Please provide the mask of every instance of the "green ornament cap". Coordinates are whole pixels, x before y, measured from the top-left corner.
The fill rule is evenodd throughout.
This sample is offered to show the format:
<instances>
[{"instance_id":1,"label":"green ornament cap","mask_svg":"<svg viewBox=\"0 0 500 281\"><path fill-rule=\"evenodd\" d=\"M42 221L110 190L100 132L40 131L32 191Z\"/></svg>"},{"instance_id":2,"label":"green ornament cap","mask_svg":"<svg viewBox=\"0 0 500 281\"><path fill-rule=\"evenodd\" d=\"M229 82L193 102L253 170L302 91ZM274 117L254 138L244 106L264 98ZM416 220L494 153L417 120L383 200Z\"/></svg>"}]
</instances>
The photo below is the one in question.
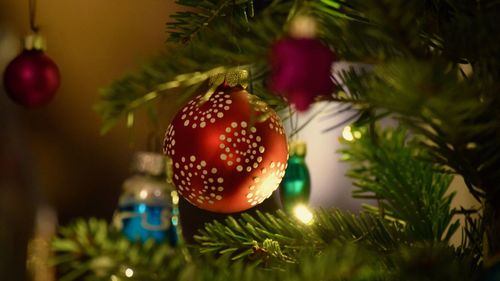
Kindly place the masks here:
<instances>
[{"instance_id":1,"label":"green ornament cap","mask_svg":"<svg viewBox=\"0 0 500 281\"><path fill-rule=\"evenodd\" d=\"M24 39L24 49L27 50L45 50L46 48L46 42L43 36L38 33L34 33L27 35Z\"/></svg>"},{"instance_id":2,"label":"green ornament cap","mask_svg":"<svg viewBox=\"0 0 500 281\"><path fill-rule=\"evenodd\" d=\"M305 142L301 141L291 141L289 144L289 154L292 156L296 155L297 156L305 157L307 152L307 147Z\"/></svg>"}]
</instances>

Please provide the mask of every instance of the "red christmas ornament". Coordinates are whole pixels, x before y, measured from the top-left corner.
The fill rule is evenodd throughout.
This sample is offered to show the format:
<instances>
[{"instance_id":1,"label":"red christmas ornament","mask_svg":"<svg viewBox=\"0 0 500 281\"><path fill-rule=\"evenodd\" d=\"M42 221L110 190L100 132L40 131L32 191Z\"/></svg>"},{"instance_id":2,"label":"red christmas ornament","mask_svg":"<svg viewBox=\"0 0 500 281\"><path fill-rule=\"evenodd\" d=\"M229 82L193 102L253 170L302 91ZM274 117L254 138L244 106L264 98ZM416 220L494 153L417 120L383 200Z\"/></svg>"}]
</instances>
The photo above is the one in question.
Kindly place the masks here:
<instances>
[{"instance_id":1,"label":"red christmas ornament","mask_svg":"<svg viewBox=\"0 0 500 281\"><path fill-rule=\"evenodd\" d=\"M239 212L251 208L269 197L278 186L285 172L288 157L287 144L285 133L278 115L262 101L245 91L241 86L233 87L222 85L205 101L202 94L189 102L175 117L167 130L164 145L164 153L172 158L173 166L173 181L179 193L188 201L199 208L214 212L225 213Z\"/></svg>"},{"instance_id":2,"label":"red christmas ornament","mask_svg":"<svg viewBox=\"0 0 500 281\"><path fill-rule=\"evenodd\" d=\"M37 49L25 50L14 59L10 62L5 71L4 76L4 83L5 89L8 95L12 100L21 105L27 107L38 107L47 104L54 96L60 84L60 77L58 67L42 50Z\"/></svg>"}]
</instances>

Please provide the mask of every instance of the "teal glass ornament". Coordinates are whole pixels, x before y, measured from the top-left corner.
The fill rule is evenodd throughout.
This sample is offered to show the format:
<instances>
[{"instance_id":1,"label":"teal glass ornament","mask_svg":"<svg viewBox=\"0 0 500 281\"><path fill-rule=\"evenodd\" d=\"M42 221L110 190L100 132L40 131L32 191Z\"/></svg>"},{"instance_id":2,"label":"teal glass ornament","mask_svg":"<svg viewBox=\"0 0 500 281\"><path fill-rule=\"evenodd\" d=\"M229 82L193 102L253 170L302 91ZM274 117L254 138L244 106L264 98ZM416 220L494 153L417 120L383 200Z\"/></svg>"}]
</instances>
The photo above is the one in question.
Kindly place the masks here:
<instances>
[{"instance_id":1,"label":"teal glass ornament","mask_svg":"<svg viewBox=\"0 0 500 281\"><path fill-rule=\"evenodd\" d=\"M282 204L286 212L292 212L295 206L302 204L307 205L310 194L310 176L308 168L305 161L306 151L306 143L299 141L290 142L288 165L283 179L280 185L280 196Z\"/></svg>"},{"instance_id":2,"label":"teal glass ornament","mask_svg":"<svg viewBox=\"0 0 500 281\"><path fill-rule=\"evenodd\" d=\"M144 242L147 240L152 239L159 243L166 242L173 246L178 245L180 237L178 203L179 198L173 186L166 181L166 159L162 154L143 152L136 154L132 163L132 169L135 173L125 181L123 185L123 192L120 197L117 211L115 214L115 226L130 240Z\"/></svg>"}]
</instances>

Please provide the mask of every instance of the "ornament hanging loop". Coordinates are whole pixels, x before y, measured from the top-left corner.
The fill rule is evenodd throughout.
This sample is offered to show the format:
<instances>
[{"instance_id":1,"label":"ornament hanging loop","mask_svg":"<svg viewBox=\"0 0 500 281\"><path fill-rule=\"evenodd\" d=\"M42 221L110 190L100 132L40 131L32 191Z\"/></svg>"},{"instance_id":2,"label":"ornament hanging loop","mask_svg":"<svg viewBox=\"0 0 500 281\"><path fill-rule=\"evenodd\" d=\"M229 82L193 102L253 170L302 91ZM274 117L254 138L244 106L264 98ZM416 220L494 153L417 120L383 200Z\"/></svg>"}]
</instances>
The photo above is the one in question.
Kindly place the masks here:
<instances>
[{"instance_id":1,"label":"ornament hanging loop","mask_svg":"<svg viewBox=\"0 0 500 281\"><path fill-rule=\"evenodd\" d=\"M46 43L44 38L40 35L39 31L39 27L36 23L36 12L37 0L28 0L29 12L29 22L31 33L27 35L24 39L24 50L41 50L43 51L46 47Z\"/></svg>"},{"instance_id":2,"label":"ornament hanging loop","mask_svg":"<svg viewBox=\"0 0 500 281\"><path fill-rule=\"evenodd\" d=\"M163 138L154 130L150 132L147 137L147 147L148 151L152 151L156 152L160 150L161 150L163 144L161 140Z\"/></svg>"},{"instance_id":3,"label":"ornament hanging loop","mask_svg":"<svg viewBox=\"0 0 500 281\"><path fill-rule=\"evenodd\" d=\"M36 0L28 0L29 2L29 20L30 28L33 33L38 33L39 29L38 25L36 23Z\"/></svg>"}]
</instances>

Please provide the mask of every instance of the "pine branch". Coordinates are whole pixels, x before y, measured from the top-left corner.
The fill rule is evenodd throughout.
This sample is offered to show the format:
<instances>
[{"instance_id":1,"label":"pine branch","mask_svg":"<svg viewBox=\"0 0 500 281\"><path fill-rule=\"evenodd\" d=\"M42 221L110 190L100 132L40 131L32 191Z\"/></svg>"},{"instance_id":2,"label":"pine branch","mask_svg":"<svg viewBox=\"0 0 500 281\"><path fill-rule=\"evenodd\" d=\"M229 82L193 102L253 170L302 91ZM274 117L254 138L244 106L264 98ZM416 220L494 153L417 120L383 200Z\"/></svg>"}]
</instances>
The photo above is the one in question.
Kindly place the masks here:
<instances>
[{"instance_id":1,"label":"pine branch","mask_svg":"<svg viewBox=\"0 0 500 281\"><path fill-rule=\"evenodd\" d=\"M498 53L492 50L500 48L500 40L497 22L500 5L494 1L483 3L471 1L407 1L403 4L397 1L375 1L350 2L359 11L371 11L363 14L366 23L342 20L330 14L320 13L324 21L336 31L326 38L334 46L341 46L341 51L347 56L375 62L376 66L369 74L359 78L356 92L361 93L355 103L368 104L368 111L376 108L397 114L400 120L421 137L423 147L427 148L431 160L443 165L446 169L462 175L471 194L487 206L487 222L490 226L485 228L492 246L489 251L498 253L500 244L497 240L499 209L495 207L500 203L500 159L499 103L498 94L500 88L496 82L500 78ZM469 64L473 72L457 75L460 69L457 64ZM415 5L414 9L399 9L400 5ZM370 41L378 42L372 47L366 47ZM405 27L405 22L412 24Z\"/></svg>"},{"instance_id":2,"label":"pine branch","mask_svg":"<svg viewBox=\"0 0 500 281\"><path fill-rule=\"evenodd\" d=\"M257 70L267 69L267 55L269 46L283 33L283 25L291 4L276 2L263 12L257 21L250 26L245 22L235 20L233 26L224 25L219 27L213 32L201 33L186 46L182 48L175 46L168 47L165 53L155 58L139 72L116 81L108 87L102 90L100 102L95 106L96 111L100 114L103 120L102 131L104 133L114 126L119 119L133 114L138 109L153 102L157 102L159 98L165 96L181 104L193 94L193 89L204 91L198 88L205 81L213 75L244 69L249 70ZM266 77L261 75L254 77L252 83L262 84ZM264 89L257 93L269 97L269 93ZM275 98L276 106L283 106L283 102ZM179 94L174 95L173 89L181 90ZM240 38L235 38L234 34L240 34Z\"/></svg>"},{"instance_id":3,"label":"pine branch","mask_svg":"<svg viewBox=\"0 0 500 281\"><path fill-rule=\"evenodd\" d=\"M328 28L322 32L323 39L333 46L341 56L349 59L377 64L369 74L351 77L353 92L358 94L356 102L398 113L409 126L425 136L427 146L436 159L463 175L472 194L479 199L488 197L488 201L498 199L500 176L499 122L498 109L500 104L498 97L499 87L497 81L500 77L500 58L497 51L500 46L500 37L491 34L500 34L497 21L500 4L494 1L482 3L471 1L405 1L372 0L368 1L350 1L348 8L328 1L320 1L315 4L317 18L324 22L320 25ZM458 63L471 65L474 71L464 79L458 79ZM344 14L352 13L362 19L357 21L338 16L339 7L344 8Z\"/></svg>"},{"instance_id":4,"label":"pine branch","mask_svg":"<svg viewBox=\"0 0 500 281\"><path fill-rule=\"evenodd\" d=\"M453 247L442 245L429 245L424 243L415 245L411 247L403 247L394 253L392 260L396 265L396 272L391 276L392 280L407 280L411 281L432 280L478 280L478 269L470 264L474 263L466 257L457 257L457 253Z\"/></svg>"},{"instance_id":5,"label":"pine branch","mask_svg":"<svg viewBox=\"0 0 500 281\"><path fill-rule=\"evenodd\" d=\"M199 266L189 277L178 279L181 280L212 281L213 280L221 281L234 280L249 281L260 280L280 281L287 280L291 281L308 280L330 280L334 281L349 280L382 280L383 273L387 272L380 265L379 261L367 251L360 248L349 245L341 246L337 245L317 255L309 255L301 257L301 264L287 264L286 267L279 269L263 269L252 265L248 266L241 262L236 262L229 266L224 259L222 263L210 266Z\"/></svg>"},{"instance_id":6,"label":"pine branch","mask_svg":"<svg viewBox=\"0 0 500 281\"><path fill-rule=\"evenodd\" d=\"M196 241L200 244L202 253L229 254L233 260L243 258L264 260L273 256L273 251L269 249L269 242L276 242L280 245L286 245L285 248L281 248L282 255L277 256L283 262L294 262L300 248L312 250L318 248L320 244L323 244L310 228L303 224L298 223L280 211L276 217L258 212L255 218L244 213L241 218L237 220L231 217L227 218L224 223L216 222L207 225L204 229L200 230L200 235L195 236Z\"/></svg>"},{"instance_id":7,"label":"pine branch","mask_svg":"<svg viewBox=\"0 0 500 281\"><path fill-rule=\"evenodd\" d=\"M167 244L156 244L150 240L141 245L132 243L119 233L111 229L105 221L92 218L87 221L81 219L67 226L59 228L60 235L52 242L53 249L56 255L53 262L62 274L60 281L69 281L84 278L88 280L109 280L110 276L125 277L126 268L133 268L135 277L141 280L159 280L178 270L174 267L185 262L181 250L173 249Z\"/></svg>"},{"instance_id":8,"label":"pine branch","mask_svg":"<svg viewBox=\"0 0 500 281\"><path fill-rule=\"evenodd\" d=\"M171 16L175 20L167 23L167 30L169 33L168 41L179 43L188 43L199 34L207 29L210 29L232 20L248 21L246 9L247 10L252 1L241 0L237 1L231 0L221 0L217 1L211 0L194 1L190 0L178 0L176 3L196 10L194 11L184 11L178 12Z\"/></svg>"},{"instance_id":9,"label":"pine branch","mask_svg":"<svg viewBox=\"0 0 500 281\"><path fill-rule=\"evenodd\" d=\"M419 61L407 60L376 67L367 95L367 99L372 105L385 108L400 115L400 119L424 139L423 145L430 150L435 160L450 167L455 171L463 176L472 194L479 199L486 197L494 201L500 191L497 183L500 182L500 149L497 145L500 141L500 116L497 109L500 105L500 100L496 94L500 90L499 86L490 82L490 78L485 78L473 75L469 80L458 79L457 69L441 61Z\"/></svg>"},{"instance_id":10,"label":"pine branch","mask_svg":"<svg viewBox=\"0 0 500 281\"><path fill-rule=\"evenodd\" d=\"M165 245L156 245L150 242L143 244L133 244L113 231L109 231L106 222L93 219L87 221L81 220L60 230L60 234L53 243L58 267L65 275L59 280L115 280L147 280L164 281L168 280L193 281L263 280L276 281L321 280L371 280L375 281L424 280L473 280L478 273L470 267L467 258L459 258L452 248L440 245L431 245L418 243L410 248L404 244L393 248L383 254L354 237L341 236L338 240L331 241L320 250L306 249L296 256L294 262L281 262L285 247L267 237L264 242L262 250L266 249L267 263L244 262L232 260L230 255L222 255L215 259L211 256L193 254L199 250L196 245L192 246L191 254L187 259L183 249L172 249ZM281 215L276 216L259 214L257 218L245 217L247 230L253 224L256 236L265 237L264 232L257 229L262 228L276 229L291 236L296 236L295 230L306 226L297 227L290 225L273 226L269 223L283 223L286 218ZM343 221L341 212L335 210L332 217L329 212L321 211L314 225L321 225L326 222L336 222ZM228 219L226 228L216 231L223 235L247 235L234 220ZM363 229L364 237L373 236L369 240L377 236L368 234L368 227L377 232L365 219L369 217L376 218L367 213L363 224L354 223L353 227ZM338 233L349 233L349 229L338 228L327 223L322 230L334 229ZM276 233L272 237L290 242ZM358 221L354 216L346 220Z\"/></svg>"},{"instance_id":11,"label":"pine branch","mask_svg":"<svg viewBox=\"0 0 500 281\"><path fill-rule=\"evenodd\" d=\"M458 249L458 252L461 257L465 259L469 259L474 269L477 270L482 266L483 260L483 244L484 222L482 216L466 214L465 217L465 222L464 227L462 231L462 240Z\"/></svg>"},{"instance_id":12,"label":"pine branch","mask_svg":"<svg viewBox=\"0 0 500 281\"><path fill-rule=\"evenodd\" d=\"M404 225L387 221L378 216L367 213L357 216L337 210L327 211L321 210L314 213L314 223L310 225L303 224L282 212L278 213L274 216L267 214L258 213L256 218L245 214L240 219L228 218L224 223L216 222L206 225L195 238L200 245L202 253L228 255L234 260L245 258L252 260L258 259L265 263L268 258L277 259L285 263L296 262L304 252L319 252L335 241L356 243L368 248L382 252L386 252L405 244L410 244ZM279 246L278 252L268 248L271 242L276 242Z\"/></svg>"},{"instance_id":13,"label":"pine branch","mask_svg":"<svg viewBox=\"0 0 500 281\"><path fill-rule=\"evenodd\" d=\"M425 152L409 140L407 131L401 128L395 129L389 128L379 132L372 132L371 139L366 128L360 128L362 137L351 142L343 141L348 146L341 151L344 159L352 164L352 168L347 175L354 179L354 184L357 188L353 193L354 197L378 199L379 207L376 212L405 222L413 239L436 241L448 241L459 226L459 221L452 222L453 216L451 205L454 194L446 195L453 176L436 172L436 165L418 158L425 157Z\"/></svg>"}]
</instances>

